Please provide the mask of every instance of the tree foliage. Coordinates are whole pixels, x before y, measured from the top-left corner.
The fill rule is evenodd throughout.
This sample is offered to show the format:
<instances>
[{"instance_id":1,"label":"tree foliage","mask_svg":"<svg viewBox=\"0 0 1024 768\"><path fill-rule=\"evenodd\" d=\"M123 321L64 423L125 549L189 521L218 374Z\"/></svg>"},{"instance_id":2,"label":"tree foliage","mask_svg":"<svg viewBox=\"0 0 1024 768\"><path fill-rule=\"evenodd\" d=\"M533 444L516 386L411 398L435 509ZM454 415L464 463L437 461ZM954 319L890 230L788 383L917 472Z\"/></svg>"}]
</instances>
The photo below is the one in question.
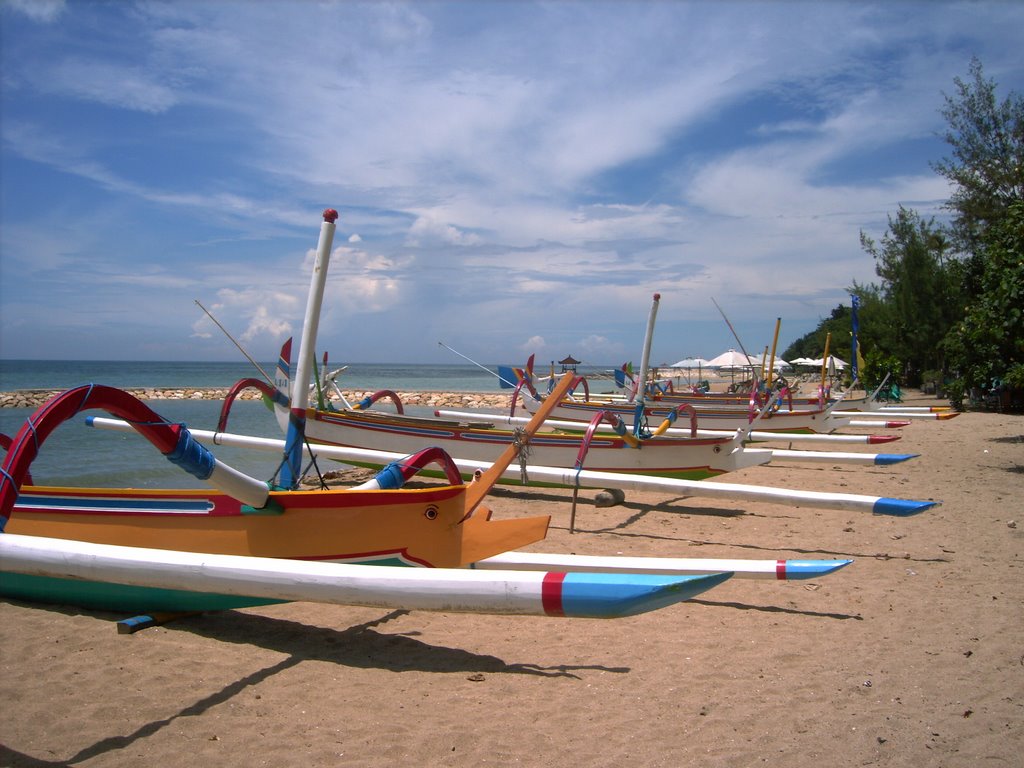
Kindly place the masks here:
<instances>
[{"instance_id":1,"label":"tree foliage","mask_svg":"<svg viewBox=\"0 0 1024 768\"><path fill-rule=\"evenodd\" d=\"M933 164L933 169L953 183L954 191L948 205L955 212L954 229L963 250L969 252L978 241L987 226L999 221L1013 203L1024 198L1024 99L1012 93L1001 102L997 98L995 81L984 78L982 63L975 57L969 67L970 80L954 79L956 95L944 95L945 105L942 113L948 124L943 137L952 149L952 155Z\"/></svg>"},{"instance_id":2,"label":"tree foliage","mask_svg":"<svg viewBox=\"0 0 1024 768\"><path fill-rule=\"evenodd\" d=\"M888 219L888 228L878 243L862 231L861 245L874 259L880 283L849 289L861 298L861 342L868 363L862 377L866 382L877 378L885 370L900 372L899 383L916 385L925 370L936 370L954 380L948 389L960 392L989 388L995 379L1014 384L1024 377L1024 98L1012 92L1000 102L994 81L985 78L980 60L972 59L967 80L954 79L955 93L944 96L945 139L952 154L933 164L933 169L953 183L953 193L946 205L954 214L950 225L943 227L902 206ZM838 307L817 329L791 345L783 356L819 356L826 331L843 336L836 326L844 315Z\"/></svg>"},{"instance_id":3,"label":"tree foliage","mask_svg":"<svg viewBox=\"0 0 1024 768\"><path fill-rule=\"evenodd\" d=\"M985 230L976 253L979 289L964 308L963 317L951 330L945 343L963 381L967 388L991 386L993 379L1003 378L1007 371L1024 363L1024 201L1017 201L1010 206L1002 217Z\"/></svg>"},{"instance_id":4,"label":"tree foliage","mask_svg":"<svg viewBox=\"0 0 1024 768\"><path fill-rule=\"evenodd\" d=\"M903 383L918 385L923 370L943 368L944 360L941 344L956 314L959 293L952 279L953 271L949 267L947 239L942 229L932 220L925 221L914 211L900 206L896 216L889 216L889 227L879 244L861 232L861 245L876 261L876 273L882 280L879 293L885 308L877 313L886 323L876 330L877 345L904 362Z\"/></svg>"}]
</instances>

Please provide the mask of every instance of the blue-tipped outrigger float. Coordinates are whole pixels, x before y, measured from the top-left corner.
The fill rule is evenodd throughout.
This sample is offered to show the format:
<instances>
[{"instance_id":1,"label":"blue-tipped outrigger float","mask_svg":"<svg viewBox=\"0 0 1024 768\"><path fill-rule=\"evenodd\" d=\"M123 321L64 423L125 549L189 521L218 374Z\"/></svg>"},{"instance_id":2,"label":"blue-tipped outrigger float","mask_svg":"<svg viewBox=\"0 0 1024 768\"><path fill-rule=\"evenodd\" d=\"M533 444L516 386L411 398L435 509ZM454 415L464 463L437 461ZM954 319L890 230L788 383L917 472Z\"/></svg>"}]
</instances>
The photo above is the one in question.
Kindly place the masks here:
<instances>
[{"instance_id":1,"label":"blue-tipped outrigger float","mask_svg":"<svg viewBox=\"0 0 1024 768\"><path fill-rule=\"evenodd\" d=\"M707 480L699 481L527 464L508 465L502 473L506 480L522 482L524 472L529 484L583 488L655 491L692 496L781 504L792 507L806 507L907 516L917 514L941 503L933 500L919 501L837 492L813 491ZM402 458L400 453L316 444L308 444L305 448L307 455L353 464L383 466ZM253 437L223 432L192 430L196 437L212 444L274 452L280 451L285 442L280 439ZM133 429L128 423L114 419L92 417L86 422L95 428L129 433ZM470 476L491 466L488 462L451 458L452 463L462 475Z\"/></svg>"}]
</instances>

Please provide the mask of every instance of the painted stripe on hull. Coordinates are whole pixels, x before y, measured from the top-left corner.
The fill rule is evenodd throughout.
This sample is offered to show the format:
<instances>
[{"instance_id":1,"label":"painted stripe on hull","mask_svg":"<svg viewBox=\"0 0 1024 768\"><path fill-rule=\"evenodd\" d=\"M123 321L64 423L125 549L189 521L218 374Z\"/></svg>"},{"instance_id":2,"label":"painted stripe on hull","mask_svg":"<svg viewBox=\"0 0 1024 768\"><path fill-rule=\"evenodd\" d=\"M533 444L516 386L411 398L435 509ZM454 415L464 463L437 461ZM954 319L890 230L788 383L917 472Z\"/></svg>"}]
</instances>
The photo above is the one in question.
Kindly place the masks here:
<instances>
[{"instance_id":1,"label":"painted stripe on hull","mask_svg":"<svg viewBox=\"0 0 1024 768\"><path fill-rule=\"evenodd\" d=\"M47 511L58 510L65 513L95 514L100 513L108 514L185 515L210 516L216 506L207 498L190 499L126 498L107 496L59 495L45 495L26 492L19 495L16 507L19 511Z\"/></svg>"},{"instance_id":2,"label":"painted stripe on hull","mask_svg":"<svg viewBox=\"0 0 1024 768\"><path fill-rule=\"evenodd\" d=\"M82 579L140 586L287 601L295 600L396 609L592 618L616 618L656 610L693 597L729 579L732 573L688 576L621 573L576 573L554 576L541 572L390 568L245 557L113 546L4 533L0 538L0 571L65 579Z\"/></svg>"},{"instance_id":3,"label":"painted stripe on hull","mask_svg":"<svg viewBox=\"0 0 1024 768\"><path fill-rule=\"evenodd\" d=\"M654 438L644 442L640 449L630 448L622 438L601 436L593 440L584 461L585 469L692 479L706 478L717 474L763 463L770 458L769 454L761 455L733 444L729 438L699 438L694 440L673 438ZM423 438L398 428L382 430L376 419L368 420L334 418L331 423L312 417L307 420L307 437L311 442L376 451L410 452L423 447ZM515 439L512 431L462 430L453 438L444 438L439 434L432 435L432 442L457 460L492 461ZM541 433L529 440L529 462L545 466L571 467L575 465L583 436ZM377 466L373 461L365 461L362 465Z\"/></svg>"},{"instance_id":4,"label":"painted stripe on hull","mask_svg":"<svg viewBox=\"0 0 1024 768\"><path fill-rule=\"evenodd\" d=\"M852 560L817 560L698 558L611 556L517 552L504 553L473 564L471 568L479 570L544 570L574 572L622 572L668 575L733 572L735 578L779 580L792 580L817 578L831 574L851 564Z\"/></svg>"}]
</instances>

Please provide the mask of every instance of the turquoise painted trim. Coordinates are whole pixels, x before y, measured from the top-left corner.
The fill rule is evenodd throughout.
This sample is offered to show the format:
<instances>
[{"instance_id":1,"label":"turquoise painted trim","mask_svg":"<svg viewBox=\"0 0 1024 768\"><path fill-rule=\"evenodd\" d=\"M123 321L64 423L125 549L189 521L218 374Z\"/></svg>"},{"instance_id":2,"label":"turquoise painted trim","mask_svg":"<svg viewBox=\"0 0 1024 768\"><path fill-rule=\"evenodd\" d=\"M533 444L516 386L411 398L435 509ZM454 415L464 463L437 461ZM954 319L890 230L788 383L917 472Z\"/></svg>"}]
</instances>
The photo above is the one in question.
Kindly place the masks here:
<instances>
[{"instance_id":1,"label":"turquoise painted trim","mask_svg":"<svg viewBox=\"0 0 1024 768\"><path fill-rule=\"evenodd\" d=\"M87 609L135 613L216 611L281 603L286 601L260 598L142 587L99 582L7 573L0 573L0 595L6 598L39 603L73 605Z\"/></svg>"},{"instance_id":2,"label":"turquoise painted trim","mask_svg":"<svg viewBox=\"0 0 1024 768\"><path fill-rule=\"evenodd\" d=\"M635 574L625 577L621 574L597 573L568 573L562 583L561 604L565 617L584 618L615 618L635 615L665 607L691 598L727 580L732 576L732 571L714 574L686 576Z\"/></svg>"},{"instance_id":3,"label":"turquoise painted trim","mask_svg":"<svg viewBox=\"0 0 1024 768\"><path fill-rule=\"evenodd\" d=\"M919 501L888 498L883 497L878 499L873 506L873 512L876 514L883 514L897 516L910 516L920 513L937 505L940 502L932 501Z\"/></svg>"}]
</instances>

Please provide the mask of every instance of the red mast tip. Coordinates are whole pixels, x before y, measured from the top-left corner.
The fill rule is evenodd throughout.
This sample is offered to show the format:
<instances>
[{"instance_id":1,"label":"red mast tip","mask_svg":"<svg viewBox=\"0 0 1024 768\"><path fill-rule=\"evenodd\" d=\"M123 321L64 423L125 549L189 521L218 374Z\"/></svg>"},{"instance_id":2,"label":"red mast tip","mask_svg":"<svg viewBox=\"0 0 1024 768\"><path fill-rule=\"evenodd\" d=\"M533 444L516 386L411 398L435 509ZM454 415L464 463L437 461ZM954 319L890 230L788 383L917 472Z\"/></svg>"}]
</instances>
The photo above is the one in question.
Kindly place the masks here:
<instances>
[{"instance_id":1,"label":"red mast tip","mask_svg":"<svg viewBox=\"0 0 1024 768\"><path fill-rule=\"evenodd\" d=\"M653 298L654 298L655 301L660 301L660 293L655 293Z\"/></svg>"},{"instance_id":2,"label":"red mast tip","mask_svg":"<svg viewBox=\"0 0 1024 768\"><path fill-rule=\"evenodd\" d=\"M336 221L339 215L337 211L333 209L329 208L324 210L323 215L323 220L332 223Z\"/></svg>"}]
</instances>

